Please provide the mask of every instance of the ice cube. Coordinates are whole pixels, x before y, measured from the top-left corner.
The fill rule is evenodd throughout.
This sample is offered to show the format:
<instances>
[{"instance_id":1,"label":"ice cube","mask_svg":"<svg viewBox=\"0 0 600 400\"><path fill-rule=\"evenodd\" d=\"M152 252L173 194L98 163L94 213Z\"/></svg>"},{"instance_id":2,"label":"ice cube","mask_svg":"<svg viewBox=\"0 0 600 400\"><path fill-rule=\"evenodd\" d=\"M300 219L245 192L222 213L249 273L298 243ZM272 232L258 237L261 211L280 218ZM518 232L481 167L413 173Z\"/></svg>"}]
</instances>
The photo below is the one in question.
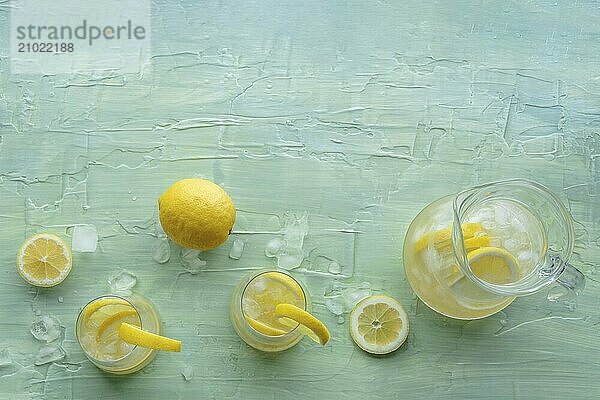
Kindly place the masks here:
<instances>
[{"instance_id":1,"label":"ice cube","mask_svg":"<svg viewBox=\"0 0 600 400\"><path fill-rule=\"evenodd\" d=\"M277 257L279 267L285 269L292 269L298 267L304 259L303 243L304 239L308 232L308 215L305 211L299 216L290 212L286 212L283 217L284 225L282 229L283 236L283 240L279 239L281 242L273 242L275 239L270 242L271 246L267 245L266 255L270 257Z\"/></svg>"},{"instance_id":2,"label":"ice cube","mask_svg":"<svg viewBox=\"0 0 600 400\"><path fill-rule=\"evenodd\" d=\"M335 261L331 261L329 264L328 268L328 272L332 274L340 274L341 272L341 267L339 263Z\"/></svg>"},{"instance_id":3,"label":"ice cube","mask_svg":"<svg viewBox=\"0 0 600 400\"><path fill-rule=\"evenodd\" d=\"M547 299L552 302L557 302L562 301L569 300L573 297L572 295L572 291L571 291L563 286L559 285L556 285L549 289L547 296Z\"/></svg>"},{"instance_id":4,"label":"ice cube","mask_svg":"<svg viewBox=\"0 0 600 400\"><path fill-rule=\"evenodd\" d=\"M48 344L50 345L45 345L41 347L35 359L34 364L38 366L46 364L60 360L66 357L66 353L62 347L58 345L52 344Z\"/></svg>"},{"instance_id":5,"label":"ice cube","mask_svg":"<svg viewBox=\"0 0 600 400\"><path fill-rule=\"evenodd\" d=\"M8 349L9 348L5 348L0 350L0 368L3 367L8 366L12 364L12 358Z\"/></svg>"},{"instance_id":6,"label":"ice cube","mask_svg":"<svg viewBox=\"0 0 600 400\"><path fill-rule=\"evenodd\" d=\"M207 263L205 260L202 260L197 258L187 262L183 265L185 270L191 274L194 275L198 274L200 271L206 267Z\"/></svg>"},{"instance_id":7,"label":"ice cube","mask_svg":"<svg viewBox=\"0 0 600 400\"><path fill-rule=\"evenodd\" d=\"M181 374L183 377L185 382L186 381L190 381L193 379L194 373L193 367L189 366L184 366L185 367L181 370Z\"/></svg>"},{"instance_id":8,"label":"ice cube","mask_svg":"<svg viewBox=\"0 0 600 400\"><path fill-rule=\"evenodd\" d=\"M31 334L38 340L44 342L48 343L53 341L57 339L61 336L62 331L61 327L60 322L56 317L49 315L45 315L33 322L30 329Z\"/></svg>"},{"instance_id":9,"label":"ice cube","mask_svg":"<svg viewBox=\"0 0 600 400\"><path fill-rule=\"evenodd\" d=\"M342 291L342 297L344 305L346 310L351 310L362 299L371 295L371 288L369 282L364 282L357 287L348 287Z\"/></svg>"},{"instance_id":10,"label":"ice cube","mask_svg":"<svg viewBox=\"0 0 600 400\"><path fill-rule=\"evenodd\" d=\"M160 222L160 220L158 220L155 226L155 228L156 234L158 238L163 238L167 237L166 233L164 231Z\"/></svg>"},{"instance_id":11,"label":"ice cube","mask_svg":"<svg viewBox=\"0 0 600 400\"><path fill-rule=\"evenodd\" d=\"M304 257L303 253L296 252L295 254L283 254L278 257L278 266L283 269L288 270L295 268L301 265L302 261L303 261Z\"/></svg>"},{"instance_id":12,"label":"ice cube","mask_svg":"<svg viewBox=\"0 0 600 400\"><path fill-rule=\"evenodd\" d=\"M95 252L97 247L98 235L96 227L93 225L75 225L73 230L72 237L72 250L76 252Z\"/></svg>"},{"instance_id":13,"label":"ice cube","mask_svg":"<svg viewBox=\"0 0 600 400\"><path fill-rule=\"evenodd\" d=\"M200 251L191 249L183 248L182 248L180 252L180 258L182 262L186 261L190 261L198 257L200 253Z\"/></svg>"},{"instance_id":14,"label":"ice cube","mask_svg":"<svg viewBox=\"0 0 600 400\"><path fill-rule=\"evenodd\" d=\"M325 303L326 306L329 311L335 315L342 315L344 306L341 295L337 294L338 295L334 295L326 296L324 297Z\"/></svg>"},{"instance_id":15,"label":"ice cube","mask_svg":"<svg viewBox=\"0 0 600 400\"><path fill-rule=\"evenodd\" d=\"M131 289L136 285L137 281L136 275L126 270L121 270L111 275L108 281L112 293L128 295L131 294Z\"/></svg>"},{"instance_id":16,"label":"ice cube","mask_svg":"<svg viewBox=\"0 0 600 400\"><path fill-rule=\"evenodd\" d=\"M152 259L159 264L163 264L169 261L171 254L171 250L169 240L165 237L160 237L155 239L152 248Z\"/></svg>"},{"instance_id":17,"label":"ice cube","mask_svg":"<svg viewBox=\"0 0 600 400\"><path fill-rule=\"evenodd\" d=\"M233 243L230 251L229 256L232 259L236 259L236 260L240 259L244 249L245 244L243 240L236 238Z\"/></svg>"},{"instance_id":18,"label":"ice cube","mask_svg":"<svg viewBox=\"0 0 600 400\"><path fill-rule=\"evenodd\" d=\"M193 275L199 273L201 269L206 268L207 262L198 258L200 251L184 248L180 252L180 261L185 270L189 273Z\"/></svg>"},{"instance_id":19,"label":"ice cube","mask_svg":"<svg viewBox=\"0 0 600 400\"><path fill-rule=\"evenodd\" d=\"M265 252L266 256L271 258L277 256L283 247L285 243L284 242L281 238L274 238L268 242L265 248Z\"/></svg>"},{"instance_id":20,"label":"ice cube","mask_svg":"<svg viewBox=\"0 0 600 400\"><path fill-rule=\"evenodd\" d=\"M282 231L284 235L286 242L297 242L301 248L304 238L308 232L308 215L306 211L305 211L299 216L290 212L286 212L283 217L284 225Z\"/></svg>"}]
</instances>

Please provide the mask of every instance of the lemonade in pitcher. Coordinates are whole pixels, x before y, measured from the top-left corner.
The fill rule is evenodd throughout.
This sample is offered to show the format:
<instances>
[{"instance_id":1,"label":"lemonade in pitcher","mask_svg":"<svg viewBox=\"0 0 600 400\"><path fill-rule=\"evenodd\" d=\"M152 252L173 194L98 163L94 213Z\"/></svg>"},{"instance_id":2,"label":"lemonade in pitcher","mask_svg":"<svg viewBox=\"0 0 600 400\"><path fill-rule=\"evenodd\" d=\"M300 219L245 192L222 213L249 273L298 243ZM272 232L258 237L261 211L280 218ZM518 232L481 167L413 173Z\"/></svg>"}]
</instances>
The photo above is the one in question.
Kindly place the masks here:
<instances>
[{"instance_id":1,"label":"lemonade in pitcher","mask_svg":"<svg viewBox=\"0 0 600 400\"><path fill-rule=\"evenodd\" d=\"M489 316L505 308L518 296L532 293L556 280L569 288L578 290L582 288L584 280L582 274L567 263L573 247L572 223L570 216L560 201L541 185L525 180L512 180L484 185L467 190L456 195L447 196L430 204L418 214L409 227L404 244L404 268L410 284L421 300L431 308L444 315L460 319L474 319Z\"/></svg>"}]
</instances>

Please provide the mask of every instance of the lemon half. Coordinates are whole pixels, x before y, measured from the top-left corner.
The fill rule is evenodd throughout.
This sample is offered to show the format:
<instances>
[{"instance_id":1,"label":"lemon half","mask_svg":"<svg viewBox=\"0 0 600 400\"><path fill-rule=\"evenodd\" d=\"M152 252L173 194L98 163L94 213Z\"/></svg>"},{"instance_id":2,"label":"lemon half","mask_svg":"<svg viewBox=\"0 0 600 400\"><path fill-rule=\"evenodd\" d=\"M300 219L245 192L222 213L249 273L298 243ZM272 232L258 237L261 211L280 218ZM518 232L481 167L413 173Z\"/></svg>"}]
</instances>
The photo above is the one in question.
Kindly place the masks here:
<instances>
[{"instance_id":1,"label":"lemon half","mask_svg":"<svg viewBox=\"0 0 600 400\"><path fill-rule=\"evenodd\" d=\"M404 342L408 336L409 328L409 320L407 314L399 302L390 297L382 295L375 295L364 298L356 305L350 315L350 323L349 321L350 334L354 342L363 350L369 353L382 355L390 353L398 349Z\"/></svg>"},{"instance_id":2,"label":"lemon half","mask_svg":"<svg viewBox=\"0 0 600 400\"><path fill-rule=\"evenodd\" d=\"M32 236L27 239L17 253L16 261L18 272L25 281L32 285L40 287L51 287L59 284L67 277L71 270L72 266L72 255L70 249L64 240L53 234L45 233Z\"/></svg>"}]
</instances>

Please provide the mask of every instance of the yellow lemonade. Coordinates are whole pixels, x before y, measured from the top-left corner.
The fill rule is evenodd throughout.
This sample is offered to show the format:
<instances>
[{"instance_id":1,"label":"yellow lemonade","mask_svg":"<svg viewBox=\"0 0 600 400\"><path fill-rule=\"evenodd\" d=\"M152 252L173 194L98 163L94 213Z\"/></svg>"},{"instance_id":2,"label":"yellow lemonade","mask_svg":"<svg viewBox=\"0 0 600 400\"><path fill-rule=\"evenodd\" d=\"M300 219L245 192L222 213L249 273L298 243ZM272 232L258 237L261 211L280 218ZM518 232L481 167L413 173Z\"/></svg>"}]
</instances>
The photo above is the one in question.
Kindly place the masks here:
<instances>
[{"instance_id":1,"label":"yellow lemonade","mask_svg":"<svg viewBox=\"0 0 600 400\"><path fill-rule=\"evenodd\" d=\"M155 309L148 299L136 294L132 294L126 298L112 295L100 297L89 302L82 310L79 315L76 326L76 337L89 360L104 371L117 374L126 374L136 372L151 362L157 351L127 343L119 337L119 329L122 323L127 323L144 329L149 332L159 334L160 328L160 321Z\"/></svg>"},{"instance_id":2,"label":"yellow lemonade","mask_svg":"<svg viewBox=\"0 0 600 400\"><path fill-rule=\"evenodd\" d=\"M296 322L276 317L276 309L278 304L289 304L304 310L308 310L309 300L307 294L299 282L289 275L278 271L260 271L247 277L238 285L234 291L230 309L230 314L233 325L239 336L249 345L263 351L280 351L291 347L301 340L304 334Z\"/></svg>"},{"instance_id":3,"label":"yellow lemonade","mask_svg":"<svg viewBox=\"0 0 600 400\"><path fill-rule=\"evenodd\" d=\"M509 305L516 297L495 294L484 288L484 284L508 285L532 274L544 255L546 245L545 236L537 219L527 208L516 202L504 199L494 199L470 211L461 221L462 239L459 246L453 235L453 224L452 195L432 203L417 216L409 227L404 244L404 268L409 282L420 299L431 308L444 315L460 319L476 319L492 315ZM483 283L474 282L458 264L464 248L464 265Z\"/></svg>"}]
</instances>

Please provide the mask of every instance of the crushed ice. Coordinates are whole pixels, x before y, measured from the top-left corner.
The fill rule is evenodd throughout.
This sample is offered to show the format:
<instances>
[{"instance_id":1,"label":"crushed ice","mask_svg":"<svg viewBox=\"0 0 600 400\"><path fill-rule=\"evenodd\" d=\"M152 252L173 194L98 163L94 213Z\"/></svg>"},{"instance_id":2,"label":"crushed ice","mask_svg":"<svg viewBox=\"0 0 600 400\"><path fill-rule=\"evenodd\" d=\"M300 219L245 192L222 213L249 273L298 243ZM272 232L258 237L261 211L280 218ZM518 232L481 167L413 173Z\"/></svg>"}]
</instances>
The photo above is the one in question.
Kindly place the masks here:
<instances>
[{"instance_id":1,"label":"crushed ice","mask_svg":"<svg viewBox=\"0 0 600 400\"><path fill-rule=\"evenodd\" d=\"M283 238L275 238L268 242L265 249L265 253L267 257L272 257L277 258L278 267L288 270L300 266L305 256L303 248L304 240L308 232L308 213L305 211L299 215L291 212L284 213L283 218L283 227L281 231Z\"/></svg>"},{"instance_id":2,"label":"crushed ice","mask_svg":"<svg viewBox=\"0 0 600 400\"><path fill-rule=\"evenodd\" d=\"M329 311L335 315L339 316L346 312L351 311L358 302L364 298L370 296L372 292L371 286L369 282L353 283L343 283L336 280L327 288L324 294L325 305Z\"/></svg>"}]
</instances>

